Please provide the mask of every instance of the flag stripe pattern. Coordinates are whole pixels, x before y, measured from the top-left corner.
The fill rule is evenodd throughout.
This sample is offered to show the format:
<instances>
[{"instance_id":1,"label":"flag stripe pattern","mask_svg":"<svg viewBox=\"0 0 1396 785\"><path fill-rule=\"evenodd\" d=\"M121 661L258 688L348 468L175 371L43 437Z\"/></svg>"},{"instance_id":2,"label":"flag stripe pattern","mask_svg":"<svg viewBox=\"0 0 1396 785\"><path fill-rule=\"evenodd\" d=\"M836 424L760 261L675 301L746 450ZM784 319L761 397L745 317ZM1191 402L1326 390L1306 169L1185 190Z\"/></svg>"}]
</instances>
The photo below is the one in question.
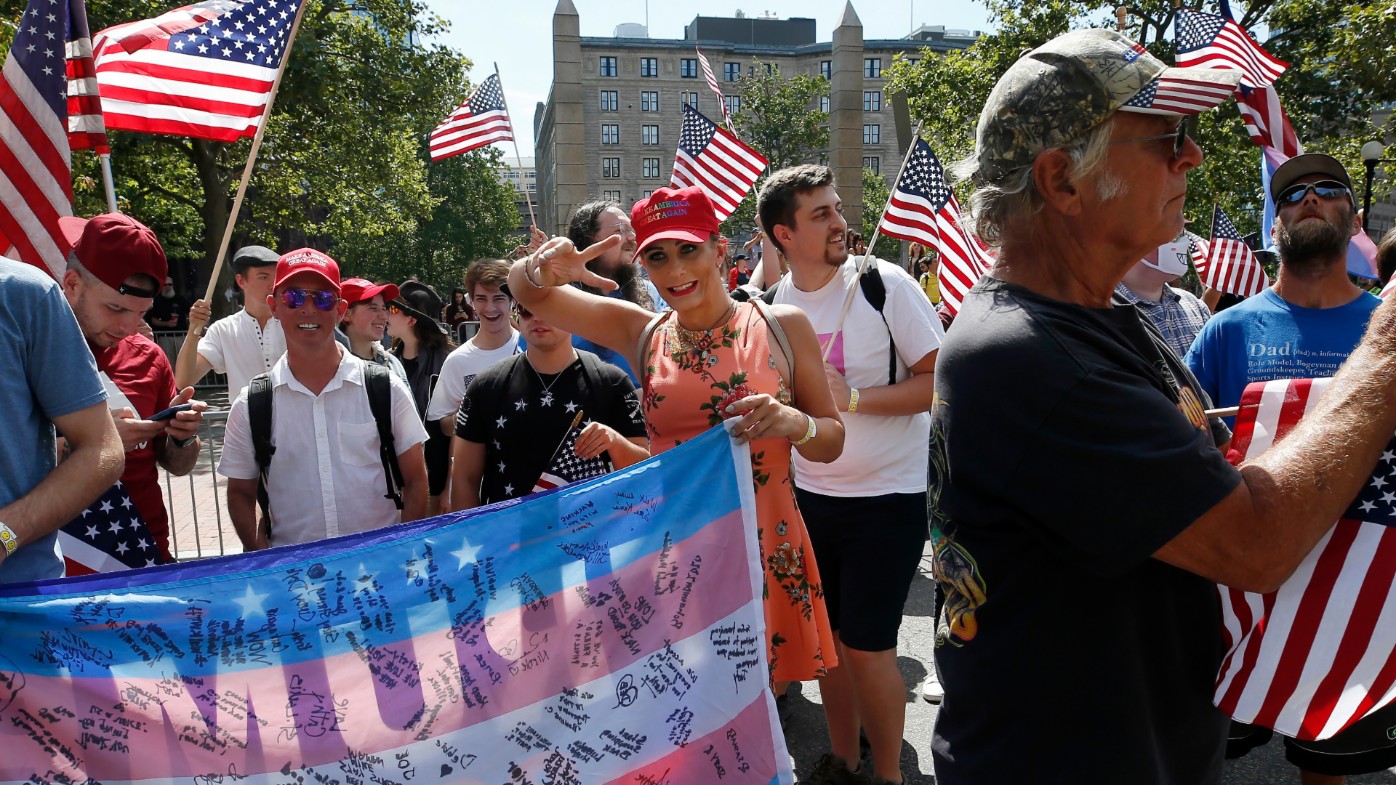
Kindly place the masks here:
<instances>
[{"instance_id":1,"label":"flag stripe pattern","mask_svg":"<svg viewBox=\"0 0 1396 785\"><path fill-rule=\"evenodd\" d=\"M1330 531L1277 592L1260 595L1219 586L1228 651L1217 679L1215 703L1238 720L1264 726L1304 740L1329 738L1396 697L1396 521L1396 442L1394 438L1378 461L1366 484ZM1287 434L1312 407L1330 380L1281 380L1251 385L1243 396L1230 458L1235 463L1259 454Z\"/></svg>"},{"instance_id":2,"label":"flag stripe pattern","mask_svg":"<svg viewBox=\"0 0 1396 785\"><path fill-rule=\"evenodd\" d=\"M514 139L498 74L491 74L480 85L474 93L431 133L429 144L431 159L435 161L461 154L498 141L509 141Z\"/></svg>"},{"instance_id":3,"label":"flag stripe pattern","mask_svg":"<svg viewBox=\"0 0 1396 785\"><path fill-rule=\"evenodd\" d=\"M1393 292L1396 292L1396 275L1394 275L1384 286L1380 292L1380 299L1386 299L1393 295Z\"/></svg>"},{"instance_id":4,"label":"flag stripe pattern","mask_svg":"<svg viewBox=\"0 0 1396 785\"><path fill-rule=\"evenodd\" d=\"M1181 8L1176 12L1175 23L1178 67L1233 69L1243 72L1242 84L1251 87L1261 87L1271 85L1287 68L1287 64L1271 55L1258 45L1241 26L1227 17Z\"/></svg>"},{"instance_id":5,"label":"flag stripe pattern","mask_svg":"<svg viewBox=\"0 0 1396 785\"><path fill-rule=\"evenodd\" d=\"M1226 71L1218 70L1215 74L1207 73L1190 76L1162 76L1154 80L1123 106L1135 112L1158 114L1196 114L1218 105L1234 92L1236 77Z\"/></svg>"},{"instance_id":6,"label":"flag stripe pattern","mask_svg":"<svg viewBox=\"0 0 1396 785\"><path fill-rule=\"evenodd\" d=\"M18 23L0 83L0 109L5 119L0 125L0 241L0 249L11 248L14 256L59 277L66 267L64 242L57 219L72 214L71 151L68 130L68 70L65 62L66 46L74 29L70 23L73 7L82 8L81 0L66 0L60 3L43 0L31 0Z\"/></svg>"},{"instance_id":7,"label":"flag stripe pattern","mask_svg":"<svg viewBox=\"0 0 1396 785\"><path fill-rule=\"evenodd\" d=\"M993 258L963 222L955 195L946 181L942 166L926 142L918 137L913 151L899 176L880 226L879 233L936 249L941 257L937 273L942 297L947 309L955 314L966 294L993 265Z\"/></svg>"},{"instance_id":8,"label":"flag stripe pattern","mask_svg":"<svg viewBox=\"0 0 1396 785\"><path fill-rule=\"evenodd\" d=\"M731 128L732 123L729 109L714 73L708 60L699 48L695 47L698 59L708 85L710 89L716 97L718 105L722 111L725 125Z\"/></svg>"},{"instance_id":9,"label":"flag stripe pattern","mask_svg":"<svg viewBox=\"0 0 1396 785\"><path fill-rule=\"evenodd\" d=\"M719 127L692 106L683 105L684 118L670 184L674 188L699 187L711 198L719 221L730 215L748 194L768 163L766 158L725 129Z\"/></svg>"},{"instance_id":10,"label":"flag stripe pattern","mask_svg":"<svg viewBox=\"0 0 1396 785\"><path fill-rule=\"evenodd\" d=\"M180 135L226 142L256 135L278 72L285 59L287 38L304 0L207 0L151 18L109 28L99 33L94 43L96 70L107 127L115 130Z\"/></svg>"},{"instance_id":11,"label":"flag stripe pattern","mask_svg":"<svg viewBox=\"0 0 1396 785\"><path fill-rule=\"evenodd\" d=\"M82 0L67 0L70 10L70 22L71 36L66 45L68 87L67 91L69 144L72 150L89 149L100 155L110 152L100 100L91 38Z\"/></svg>"},{"instance_id":12,"label":"flag stripe pattern","mask_svg":"<svg viewBox=\"0 0 1396 785\"><path fill-rule=\"evenodd\" d=\"M1234 95L1247 132L1254 143L1262 147L1270 147L1280 151L1287 158L1301 154L1304 150L1281 105L1274 86L1260 87L1241 87Z\"/></svg>"},{"instance_id":13,"label":"flag stripe pattern","mask_svg":"<svg viewBox=\"0 0 1396 785\"><path fill-rule=\"evenodd\" d=\"M1215 206L1211 240L1194 251L1194 260L1203 283L1210 288L1226 293L1249 297L1264 291L1270 285L1268 277L1259 260L1242 239L1234 225L1224 214L1219 206Z\"/></svg>"},{"instance_id":14,"label":"flag stripe pattern","mask_svg":"<svg viewBox=\"0 0 1396 785\"><path fill-rule=\"evenodd\" d=\"M769 689L762 596L764 586L748 450L716 428L658 456L607 476L501 505L323 541L217 559L0 588L5 645L0 652L0 723L10 732L0 763L0 785L36 782L161 782L188 785L233 779L255 782L720 782L733 785L788 785L794 780Z\"/></svg>"}]
</instances>

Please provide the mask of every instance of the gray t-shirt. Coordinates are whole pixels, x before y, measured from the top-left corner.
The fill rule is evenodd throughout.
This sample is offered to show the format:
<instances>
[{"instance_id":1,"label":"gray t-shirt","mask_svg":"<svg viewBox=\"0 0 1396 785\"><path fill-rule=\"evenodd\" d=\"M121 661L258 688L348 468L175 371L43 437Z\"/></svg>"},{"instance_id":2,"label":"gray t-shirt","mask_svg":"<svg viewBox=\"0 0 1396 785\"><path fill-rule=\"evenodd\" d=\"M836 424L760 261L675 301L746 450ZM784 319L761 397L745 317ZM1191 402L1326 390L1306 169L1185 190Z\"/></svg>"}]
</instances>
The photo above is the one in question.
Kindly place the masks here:
<instances>
[{"instance_id":1,"label":"gray t-shirt","mask_svg":"<svg viewBox=\"0 0 1396 785\"><path fill-rule=\"evenodd\" d=\"M0 257L0 366L8 370L0 376L0 433L5 434L6 449L0 450L0 508L13 503L38 485L55 467L55 433L51 420L103 402L107 396L98 377L95 362L81 334L75 318L56 282L34 266ZM33 542L0 563L0 584L63 577L63 562L57 551L56 532Z\"/></svg>"}]
</instances>

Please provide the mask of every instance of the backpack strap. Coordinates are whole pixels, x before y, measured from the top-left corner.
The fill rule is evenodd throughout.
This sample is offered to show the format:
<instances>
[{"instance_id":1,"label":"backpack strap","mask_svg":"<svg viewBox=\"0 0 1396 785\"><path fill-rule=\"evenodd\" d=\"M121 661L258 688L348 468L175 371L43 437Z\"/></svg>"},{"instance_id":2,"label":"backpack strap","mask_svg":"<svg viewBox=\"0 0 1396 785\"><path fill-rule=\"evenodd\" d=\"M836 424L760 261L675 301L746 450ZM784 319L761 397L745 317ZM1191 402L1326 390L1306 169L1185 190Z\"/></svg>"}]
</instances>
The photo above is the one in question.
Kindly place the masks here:
<instances>
[{"instance_id":1,"label":"backpack strap","mask_svg":"<svg viewBox=\"0 0 1396 785\"><path fill-rule=\"evenodd\" d=\"M404 484L401 469L395 449L395 440L393 432L390 371L386 366L364 362L365 385L372 414L376 423L380 442L380 454L385 474L387 491L383 497L392 499L397 509L402 511L403 503L401 490Z\"/></svg>"},{"instance_id":2,"label":"backpack strap","mask_svg":"<svg viewBox=\"0 0 1396 785\"><path fill-rule=\"evenodd\" d=\"M859 277L859 287L864 297L877 312L884 323L887 330L889 342L889 367L888 382L889 386L896 383L896 361L897 357L894 337L885 316L884 310L886 303L886 288L880 273L877 268L876 260L875 259Z\"/></svg>"},{"instance_id":3,"label":"backpack strap","mask_svg":"<svg viewBox=\"0 0 1396 785\"><path fill-rule=\"evenodd\" d=\"M641 383L640 387L642 396L645 385L647 367L650 351L650 344L653 335L663 321L670 315L673 311L662 311L651 318L641 332L637 345L635 355L639 366L634 368L635 374Z\"/></svg>"},{"instance_id":4,"label":"backpack strap","mask_svg":"<svg viewBox=\"0 0 1396 785\"><path fill-rule=\"evenodd\" d=\"M269 514L269 499L267 491L267 483L269 467L275 448L271 441L272 419L272 398L273 388L269 374L264 372L250 379L248 390L248 414L254 452L254 458L258 468L257 491L257 501L270 539L271 518Z\"/></svg>"},{"instance_id":5,"label":"backpack strap","mask_svg":"<svg viewBox=\"0 0 1396 785\"><path fill-rule=\"evenodd\" d=\"M774 338L778 348L786 361L790 376L788 383L793 396L795 381L795 356L791 345L783 328L763 296L750 300L754 305L767 324L770 335Z\"/></svg>"}]
</instances>

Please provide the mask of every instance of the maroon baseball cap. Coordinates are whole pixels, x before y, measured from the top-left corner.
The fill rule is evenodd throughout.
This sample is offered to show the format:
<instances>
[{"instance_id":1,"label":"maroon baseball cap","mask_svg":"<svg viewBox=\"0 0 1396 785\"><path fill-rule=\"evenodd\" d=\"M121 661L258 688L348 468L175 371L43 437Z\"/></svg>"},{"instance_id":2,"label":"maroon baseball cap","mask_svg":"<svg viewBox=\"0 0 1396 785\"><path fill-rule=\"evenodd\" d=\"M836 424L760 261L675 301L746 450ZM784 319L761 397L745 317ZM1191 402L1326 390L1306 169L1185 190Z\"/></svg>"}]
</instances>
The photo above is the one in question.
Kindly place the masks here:
<instances>
[{"instance_id":1,"label":"maroon baseball cap","mask_svg":"<svg viewBox=\"0 0 1396 785\"><path fill-rule=\"evenodd\" d=\"M392 283L376 284L368 280L360 278L351 278L343 281L341 288L341 297L350 305L369 300L381 293L384 297L385 303L397 299L399 295L399 287Z\"/></svg>"},{"instance_id":2,"label":"maroon baseball cap","mask_svg":"<svg viewBox=\"0 0 1396 785\"><path fill-rule=\"evenodd\" d=\"M341 289L340 271L336 261L322 252L309 248L303 248L282 255L277 264L273 289L278 289L292 276L302 273L309 273L319 276L338 294Z\"/></svg>"},{"instance_id":3,"label":"maroon baseball cap","mask_svg":"<svg viewBox=\"0 0 1396 785\"><path fill-rule=\"evenodd\" d=\"M702 243L719 231L719 222L710 199L699 187L681 189L661 188L654 191L651 196L634 204L631 211L631 222L637 236L637 259L648 245L659 240L674 239Z\"/></svg>"},{"instance_id":4,"label":"maroon baseball cap","mask_svg":"<svg viewBox=\"0 0 1396 785\"><path fill-rule=\"evenodd\" d=\"M85 269L101 282L121 294L145 298L155 298L159 293L168 274L167 260L160 242L152 230L133 218L117 213L108 213L85 219L74 216L59 217L59 225L70 250ZM126 280L135 274L152 278L150 288L127 285Z\"/></svg>"}]
</instances>

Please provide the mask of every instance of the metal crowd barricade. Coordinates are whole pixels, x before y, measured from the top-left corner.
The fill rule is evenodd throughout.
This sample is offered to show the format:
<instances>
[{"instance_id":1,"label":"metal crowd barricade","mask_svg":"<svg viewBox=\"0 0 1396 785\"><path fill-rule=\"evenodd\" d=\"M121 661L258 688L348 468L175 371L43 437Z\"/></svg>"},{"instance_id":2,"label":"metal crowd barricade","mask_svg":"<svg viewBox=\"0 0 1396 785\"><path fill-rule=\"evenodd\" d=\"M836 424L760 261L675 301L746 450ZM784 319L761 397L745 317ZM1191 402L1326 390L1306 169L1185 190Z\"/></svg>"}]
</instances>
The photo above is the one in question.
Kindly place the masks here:
<instances>
[{"instance_id":1,"label":"metal crowd barricade","mask_svg":"<svg viewBox=\"0 0 1396 785\"><path fill-rule=\"evenodd\" d=\"M480 323L477 319L473 321L465 321L456 325L455 334L455 340L457 345L461 345L478 333L480 327Z\"/></svg>"},{"instance_id":2,"label":"metal crowd barricade","mask_svg":"<svg viewBox=\"0 0 1396 785\"><path fill-rule=\"evenodd\" d=\"M226 480L221 479L215 471L221 452L223 432L228 414L224 411L205 412L199 435L203 442L200 456L193 470L181 478L161 469L164 498L170 521L170 550L179 561L243 552L233 527L231 519L226 513Z\"/></svg>"}]
</instances>

